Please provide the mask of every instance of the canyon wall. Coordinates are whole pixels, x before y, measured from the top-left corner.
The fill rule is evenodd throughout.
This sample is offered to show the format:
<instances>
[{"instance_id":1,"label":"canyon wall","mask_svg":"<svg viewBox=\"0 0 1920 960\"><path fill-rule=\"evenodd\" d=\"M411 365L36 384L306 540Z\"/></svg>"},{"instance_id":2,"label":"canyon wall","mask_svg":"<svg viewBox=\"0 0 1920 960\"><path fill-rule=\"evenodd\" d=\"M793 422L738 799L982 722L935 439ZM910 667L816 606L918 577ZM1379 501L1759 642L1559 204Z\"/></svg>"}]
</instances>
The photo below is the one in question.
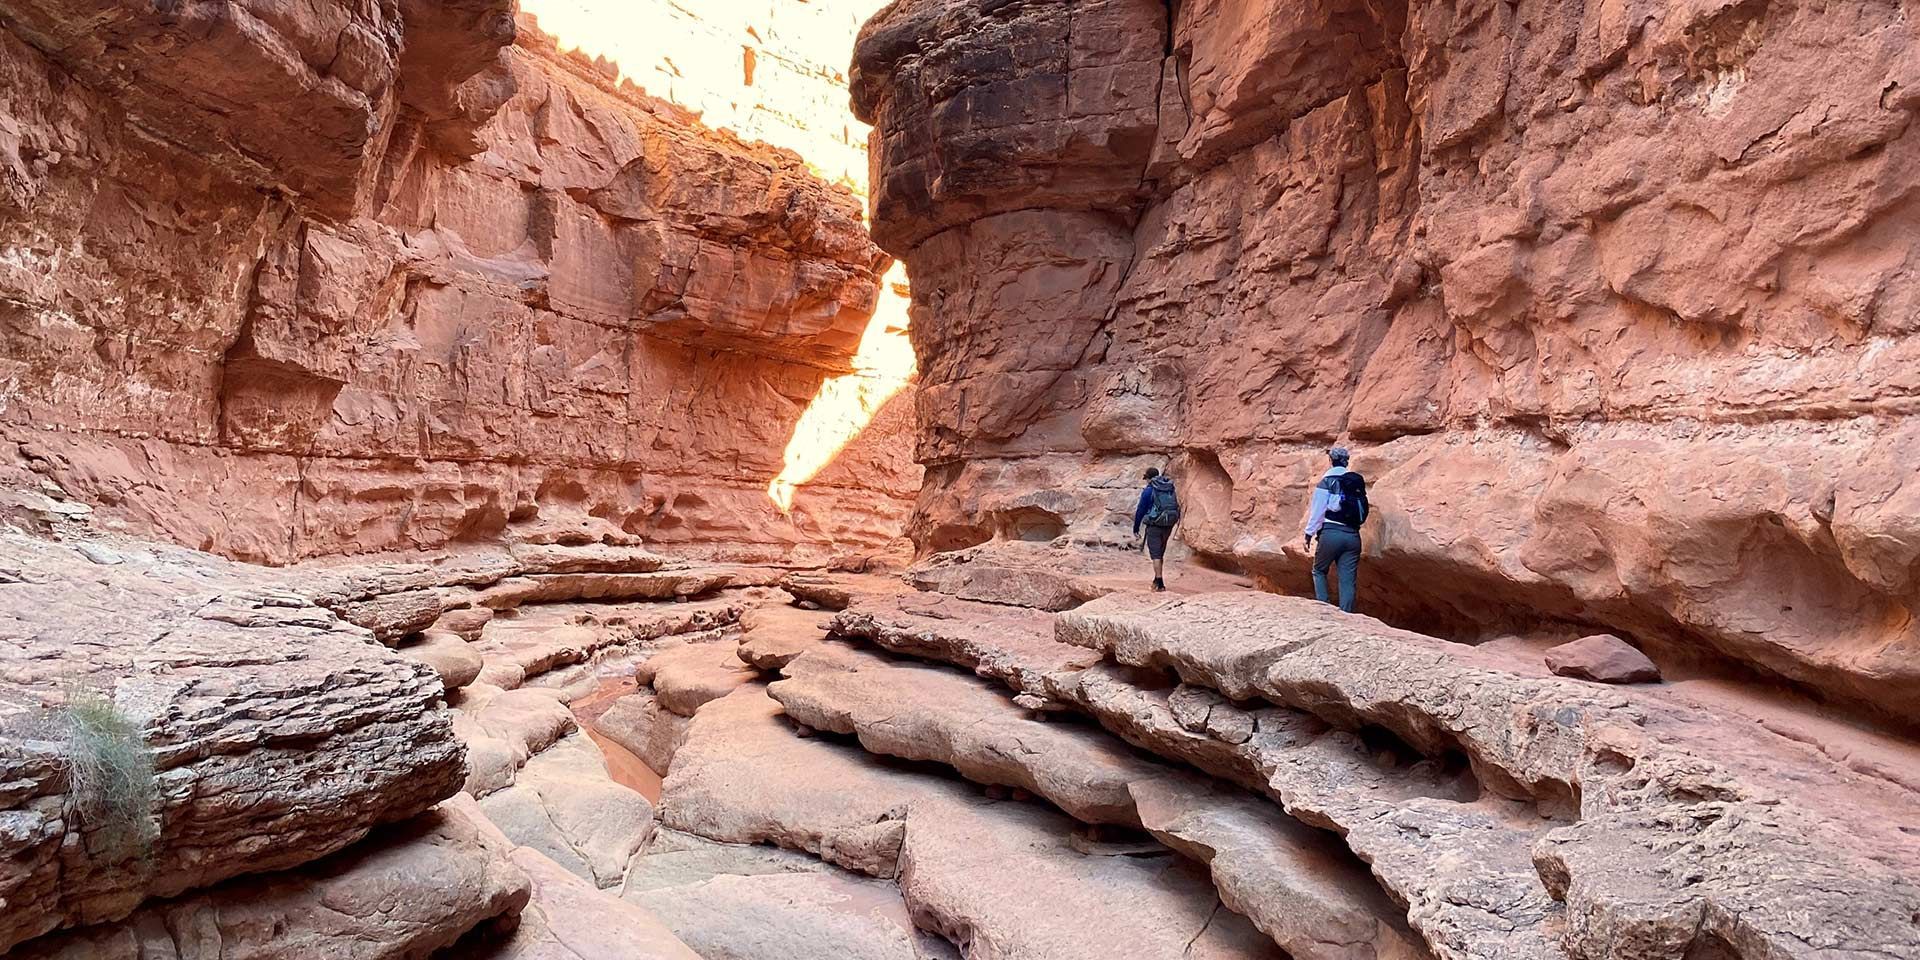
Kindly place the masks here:
<instances>
[{"instance_id":1,"label":"canyon wall","mask_svg":"<svg viewBox=\"0 0 1920 960\"><path fill-rule=\"evenodd\" d=\"M874 124L873 236L913 274L912 334L919 357L918 455L928 472L910 529L923 552L1003 538L1122 542L1143 467L1170 463L1187 506L1181 537L1199 558L1295 593L1307 586L1300 517L1327 444L1349 442L1373 492L1361 609L1465 640L1519 631L1607 628L1679 656L1786 677L1835 699L1897 712L1920 694L1920 256L1920 22L1903 2L1362 0L1037 0L1019 4L901 0L863 29L852 80L856 112Z\"/></svg>"},{"instance_id":2,"label":"canyon wall","mask_svg":"<svg viewBox=\"0 0 1920 960\"><path fill-rule=\"evenodd\" d=\"M908 372L859 362L890 260L867 239L857 194L821 180L797 154L706 127L689 111L617 81L618 67L565 51L506 0L288 4L232 0L147 5L3 0L0 16L0 454L138 529L240 559L266 562L494 539L511 525L540 538L640 539L714 557L850 563L896 551L920 471L907 456L908 400L896 399L782 511L769 492L803 411L836 377L887 381L868 397L892 397Z\"/></svg>"}]
</instances>

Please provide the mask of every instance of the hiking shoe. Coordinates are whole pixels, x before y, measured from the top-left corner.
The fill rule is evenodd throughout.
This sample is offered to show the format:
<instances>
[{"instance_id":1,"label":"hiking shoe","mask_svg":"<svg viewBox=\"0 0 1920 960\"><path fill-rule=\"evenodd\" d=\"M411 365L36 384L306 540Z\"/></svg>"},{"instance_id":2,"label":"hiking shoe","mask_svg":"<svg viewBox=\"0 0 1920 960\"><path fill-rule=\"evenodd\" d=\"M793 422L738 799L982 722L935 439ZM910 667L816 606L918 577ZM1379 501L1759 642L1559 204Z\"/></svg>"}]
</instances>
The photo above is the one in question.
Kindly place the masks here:
<instances>
[{"instance_id":1,"label":"hiking shoe","mask_svg":"<svg viewBox=\"0 0 1920 960\"><path fill-rule=\"evenodd\" d=\"M1167 589L1163 579L1159 578L1155 578L1152 585L1152 589L1157 592L1162 592Z\"/></svg>"}]
</instances>

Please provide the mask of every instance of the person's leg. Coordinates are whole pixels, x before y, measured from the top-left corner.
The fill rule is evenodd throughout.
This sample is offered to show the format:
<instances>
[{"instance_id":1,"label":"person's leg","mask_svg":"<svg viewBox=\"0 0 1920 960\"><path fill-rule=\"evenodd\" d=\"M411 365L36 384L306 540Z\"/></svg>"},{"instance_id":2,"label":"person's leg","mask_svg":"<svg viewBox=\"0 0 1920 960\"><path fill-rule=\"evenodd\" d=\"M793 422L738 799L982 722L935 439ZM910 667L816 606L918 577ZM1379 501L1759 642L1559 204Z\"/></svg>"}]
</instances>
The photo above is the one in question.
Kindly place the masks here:
<instances>
[{"instance_id":1,"label":"person's leg","mask_svg":"<svg viewBox=\"0 0 1920 960\"><path fill-rule=\"evenodd\" d=\"M1346 612L1354 612L1357 590L1357 571L1360 559L1362 546L1361 541L1357 533L1347 535L1349 542L1340 555L1338 561L1338 571L1340 591L1340 608Z\"/></svg>"},{"instance_id":2,"label":"person's leg","mask_svg":"<svg viewBox=\"0 0 1920 960\"><path fill-rule=\"evenodd\" d=\"M1326 576L1328 568L1336 555L1329 545L1328 532L1323 528L1316 545L1316 550L1312 566L1312 581L1316 598L1322 602L1330 602Z\"/></svg>"},{"instance_id":3,"label":"person's leg","mask_svg":"<svg viewBox=\"0 0 1920 960\"><path fill-rule=\"evenodd\" d=\"M1163 572L1164 560L1171 528L1159 527L1148 527L1146 540L1154 571L1153 587L1157 590L1164 588Z\"/></svg>"}]
</instances>

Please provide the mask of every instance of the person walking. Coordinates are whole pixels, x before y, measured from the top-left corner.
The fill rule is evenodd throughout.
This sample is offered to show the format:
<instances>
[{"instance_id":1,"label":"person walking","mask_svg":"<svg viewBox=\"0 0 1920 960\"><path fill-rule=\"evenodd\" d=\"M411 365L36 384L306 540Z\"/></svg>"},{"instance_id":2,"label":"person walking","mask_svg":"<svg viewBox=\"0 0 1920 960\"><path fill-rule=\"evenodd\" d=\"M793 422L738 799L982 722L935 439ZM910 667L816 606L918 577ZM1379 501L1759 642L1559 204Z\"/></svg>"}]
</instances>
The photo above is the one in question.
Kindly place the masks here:
<instances>
[{"instance_id":1,"label":"person walking","mask_svg":"<svg viewBox=\"0 0 1920 960\"><path fill-rule=\"evenodd\" d=\"M1327 575L1329 568L1337 566L1340 610L1353 613L1357 586L1357 574L1362 548L1360 529L1370 513L1364 477L1348 468L1350 453L1345 447L1335 446L1327 451L1330 467L1313 488L1306 516L1305 547L1312 552L1315 538L1319 538L1318 550L1313 552L1312 580L1317 600L1330 603Z\"/></svg>"},{"instance_id":2,"label":"person walking","mask_svg":"<svg viewBox=\"0 0 1920 960\"><path fill-rule=\"evenodd\" d=\"M1164 592L1163 562L1170 535L1180 518L1180 509L1172 478L1163 474L1156 468L1148 468L1143 476L1147 482L1140 495L1134 516L1133 533L1138 538L1145 527L1144 545L1152 561L1153 573L1152 590Z\"/></svg>"}]
</instances>

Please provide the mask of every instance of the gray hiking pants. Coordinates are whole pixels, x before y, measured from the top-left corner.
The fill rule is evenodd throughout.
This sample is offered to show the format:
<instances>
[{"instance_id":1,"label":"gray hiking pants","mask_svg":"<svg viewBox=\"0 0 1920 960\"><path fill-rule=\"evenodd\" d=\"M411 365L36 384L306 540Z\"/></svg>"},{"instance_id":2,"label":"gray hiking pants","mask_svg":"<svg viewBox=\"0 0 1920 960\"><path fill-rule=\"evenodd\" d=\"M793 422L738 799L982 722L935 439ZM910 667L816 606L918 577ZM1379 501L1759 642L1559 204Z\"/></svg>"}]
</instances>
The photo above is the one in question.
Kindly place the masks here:
<instances>
[{"instance_id":1,"label":"gray hiking pants","mask_svg":"<svg viewBox=\"0 0 1920 960\"><path fill-rule=\"evenodd\" d=\"M1353 612L1357 587L1357 573L1362 546L1358 531L1326 523L1319 532L1316 552L1312 567L1312 578L1316 599L1330 603L1327 576L1328 568L1337 565L1340 597L1339 608L1346 612Z\"/></svg>"}]
</instances>

